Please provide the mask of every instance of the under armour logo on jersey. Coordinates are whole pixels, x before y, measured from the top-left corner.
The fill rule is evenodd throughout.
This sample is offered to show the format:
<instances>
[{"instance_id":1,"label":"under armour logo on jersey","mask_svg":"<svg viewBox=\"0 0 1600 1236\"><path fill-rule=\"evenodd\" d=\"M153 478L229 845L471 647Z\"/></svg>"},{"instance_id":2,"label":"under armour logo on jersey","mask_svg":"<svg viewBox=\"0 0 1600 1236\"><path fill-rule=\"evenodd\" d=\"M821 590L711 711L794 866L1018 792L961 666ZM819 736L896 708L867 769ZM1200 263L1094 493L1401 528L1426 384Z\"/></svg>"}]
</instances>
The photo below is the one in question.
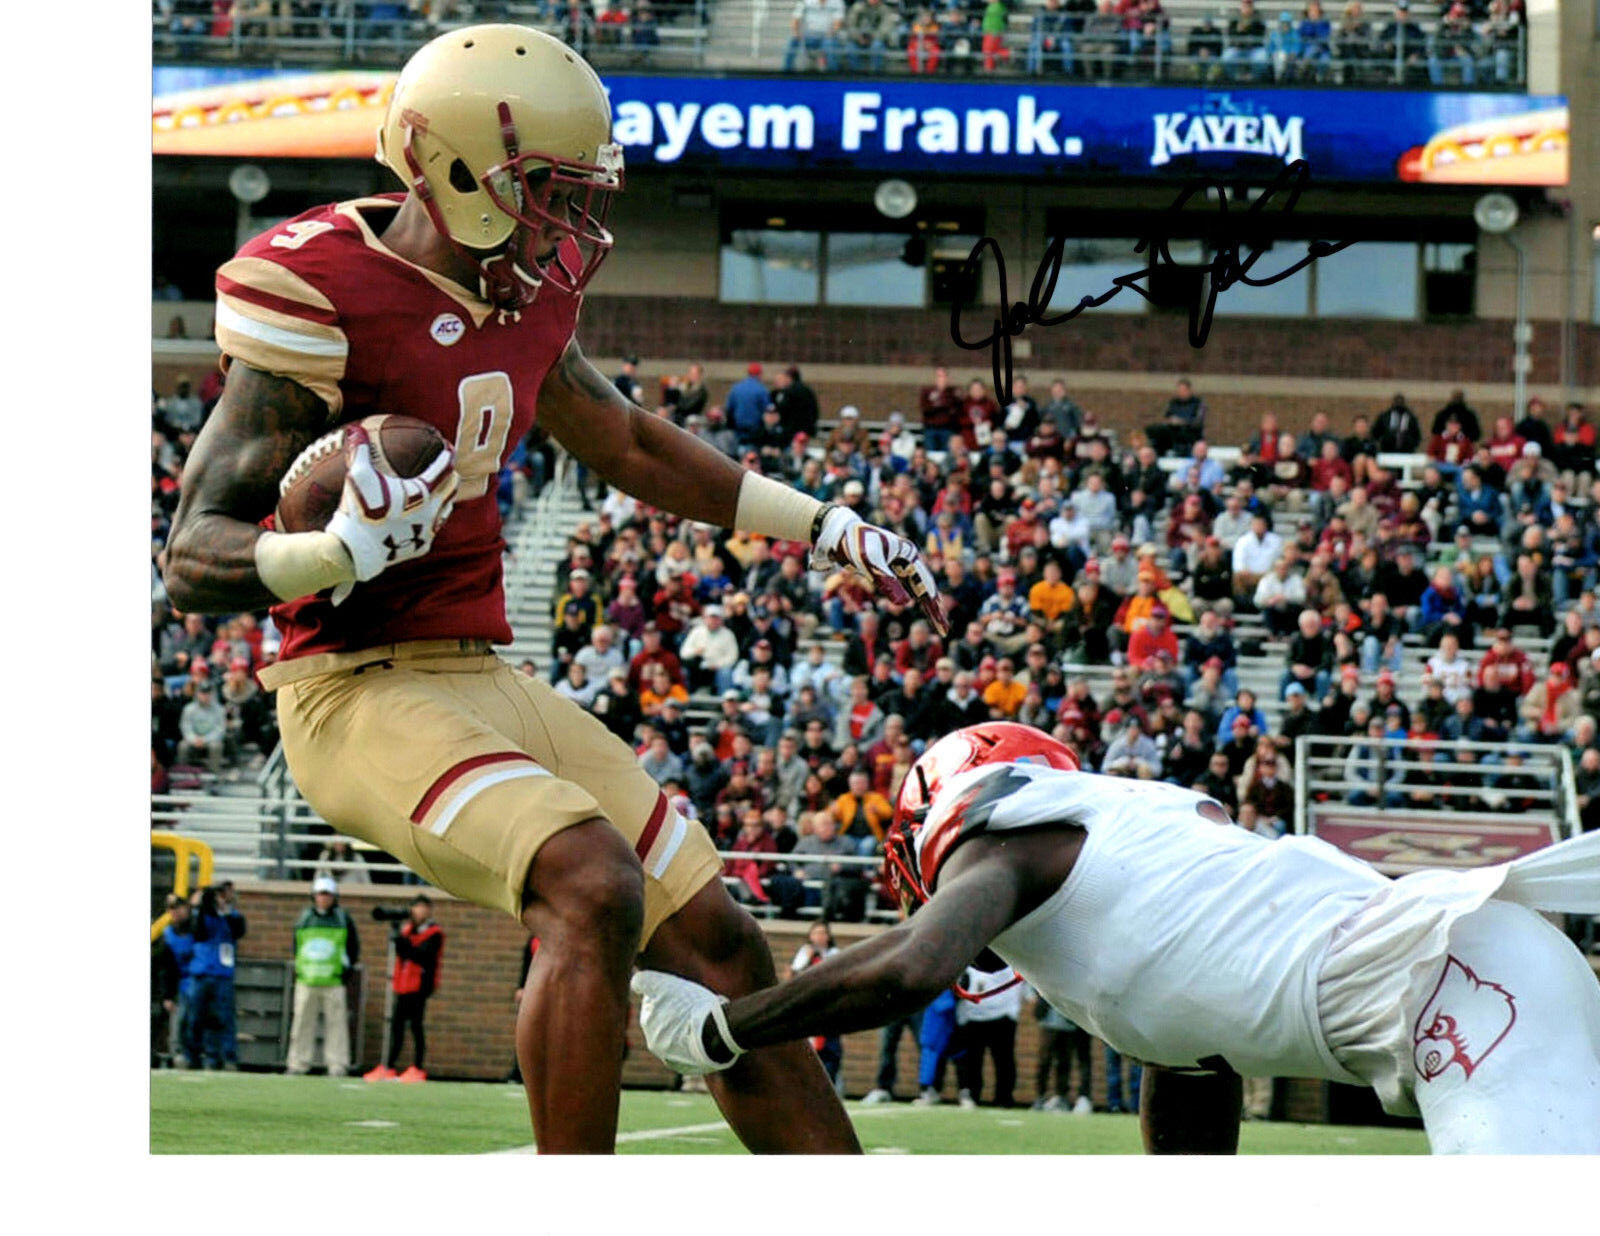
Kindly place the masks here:
<instances>
[{"instance_id":1,"label":"under armour logo on jersey","mask_svg":"<svg viewBox=\"0 0 1600 1236\"><path fill-rule=\"evenodd\" d=\"M425 548L427 543L423 537L423 524L411 524L412 535L407 540L397 543L392 535L385 537L384 544L389 550L387 561L394 562L403 550L421 551Z\"/></svg>"},{"instance_id":2,"label":"under armour logo on jersey","mask_svg":"<svg viewBox=\"0 0 1600 1236\"><path fill-rule=\"evenodd\" d=\"M1438 985L1419 1016L1414 1029L1414 1064L1424 1082L1442 1076L1451 1066L1460 1064L1465 1078L1470 1078L1477 1067L1508 1034L1516 1019L1515 997L1498 984L1480 979L1471 969L1452 956L1448 956Z\"/></svg>"}]
</instances>

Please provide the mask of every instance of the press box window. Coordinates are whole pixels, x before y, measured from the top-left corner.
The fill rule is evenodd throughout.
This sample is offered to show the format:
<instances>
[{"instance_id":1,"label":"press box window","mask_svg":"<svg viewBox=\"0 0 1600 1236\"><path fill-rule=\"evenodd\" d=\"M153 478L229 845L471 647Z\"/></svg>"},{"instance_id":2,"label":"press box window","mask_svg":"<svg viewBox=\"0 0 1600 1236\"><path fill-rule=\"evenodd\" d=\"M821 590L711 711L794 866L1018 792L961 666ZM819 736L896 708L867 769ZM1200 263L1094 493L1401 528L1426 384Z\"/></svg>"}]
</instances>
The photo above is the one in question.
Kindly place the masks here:
<instances>
[{"instance_id":1,"label":"press box window","mask_svg":"<svg viewBox=\"0 0 1600 1236\"><path fill-rule=\"evenodd\" d=\"M816 231L764 230L734 230L721 252L719 296L724 303L789 304L816 305L819 300L821 285L821 234Z\"/></svg>"}]
</instances>

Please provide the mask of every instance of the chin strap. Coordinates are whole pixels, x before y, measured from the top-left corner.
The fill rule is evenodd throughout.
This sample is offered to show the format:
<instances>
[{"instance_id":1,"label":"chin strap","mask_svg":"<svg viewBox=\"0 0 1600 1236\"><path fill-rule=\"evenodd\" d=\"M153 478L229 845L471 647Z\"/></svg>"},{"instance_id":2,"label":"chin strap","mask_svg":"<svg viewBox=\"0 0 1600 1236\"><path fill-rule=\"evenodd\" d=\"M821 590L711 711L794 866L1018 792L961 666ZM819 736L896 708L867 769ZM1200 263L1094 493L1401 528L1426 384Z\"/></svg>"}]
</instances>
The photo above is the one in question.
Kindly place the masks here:
<instances>
[{"instance_id":1,"label":"chin strap","mask_svg":"<svg viewBox=\"0 0 1600 1236\"><path fill-rule=\"evenodd\" d=\"M451 235L413 149L414 127L408 123L403 130L404 144L402 152L411 177L410 187L428 215L435 229L457 253L476 267L479 273L479 296L498 311L500 324L520 321L520 310L532 303L543 281L524 271L508 251L486 261L477 258Z\"/></svg>"},{"instance_id":2,"label":"chin strap","mask_svg":"<svg viewBox=\"0 0 1600 1236\"><path fill-rule=\"evenodd\" d=\"M1003 993L1026 981L1022 975L1015 973L1011 979L997 987L975 994L968 991L958 984L953 984L953 992L958 998L975 1004Z\"/></svg>"}]
</instances>

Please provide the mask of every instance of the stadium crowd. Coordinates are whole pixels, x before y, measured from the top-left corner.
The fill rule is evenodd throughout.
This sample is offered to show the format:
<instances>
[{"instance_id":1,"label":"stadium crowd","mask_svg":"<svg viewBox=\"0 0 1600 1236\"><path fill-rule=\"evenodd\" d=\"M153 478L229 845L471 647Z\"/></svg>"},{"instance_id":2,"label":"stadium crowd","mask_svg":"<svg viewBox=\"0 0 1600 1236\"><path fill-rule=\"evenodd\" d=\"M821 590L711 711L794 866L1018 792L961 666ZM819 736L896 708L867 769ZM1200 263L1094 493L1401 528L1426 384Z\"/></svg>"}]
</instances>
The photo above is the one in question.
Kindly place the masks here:
<instances>
[{"instance_id":1,"label":"stadium crowd","mask_svg":"<svg viewBox=\"0 0 1600 1236\"><path fill-rule=\"evenodd\" d=\"M1151 425L1119 439L1057 379L1036 394L1022 375L1002 403L980 378L959 385L938 369L915 410L870 430L851 405L825 426L818 396L792 365L767 378L759 363L714 402L698 365L647 390L631 357L614 380L625 393L741 461L916 541L942 585L951 633L943 640L913 610L876 599L853 573L810 573L801 547L673 520L589 478L580 489L591 516L577 525L555 570L552 659L541 671L639 752L644 767L732 853L726 875L744 899L788 915L815 904L832 920L860 918L870 905L871 876L837 857L879 853L901 780L926 742L964 724L1001 717L1055 732L1099 771L1198 786L1233 809L1243 825L1276 835L1294 818L1293 739L1304 733L1370 738L1349 749L1350 802L1370 801L1374 747L1403 737L1501 743L1483 762L1482 794L1440 797L1437 777L1417 768L1372 788L1388 802L1510 812L1525 807L1524 746L1562 742L1572 749L1585 828L1600 814L1600 602L1600 510L1594 425L1576 402L1553 414L1534 398L1522 420L1480 418L1461 391L1424 421L1400 397L1338 431L1319 413L1302 434L1284 433L1271 413L1225 464L1209 448L1205 399L1184 379ZM152 787L273 746L273 712L253 676L277 651L270 619L248 614L213 621L170 609L156 568L187 448L221 384L216 376L156 402L152 449ZM531 438L501 477L502 509L553 474L550 447ZM1274 702L1240 682L1241 662L1280 664ZM1420 455L1411 484L1378 462L1389 453ZM1534 637L1550 642L1542 672L1525 649Z\"/></svg>"},{"instance_id":2,"label":"stadium crowd","mask_svg":"<svg viewBox=\"0 0 1600 1236\"><path fill-rule=\"evenodd\" d=\"M1024 73L1069 78L1225 82L1378 83L1462 85L1520 82L1525 0L1443 0L1425 23L1412 14L1410 0L1394 0L1369 18L1361 0L1349 0L1339 12L1314 0L1293 11L1259 12L1254 0L1236 0L1231 9L1167 12L1158 0L932 0L924 5L874 0L794 0L781 59L783 72ZM374 45L409 46L455 24L508 19L540 24L589 55L623 52L645 61L662 49L662 26L687 23L697 30L712 19L714 5L675 0L538 0L514 5L501 0L409 0L387 3L354 3L350 0L153 0L156 39L182 55L203 54L211 44L262 47L351 36L356 54Z\"/></svg>"}]
</instances>

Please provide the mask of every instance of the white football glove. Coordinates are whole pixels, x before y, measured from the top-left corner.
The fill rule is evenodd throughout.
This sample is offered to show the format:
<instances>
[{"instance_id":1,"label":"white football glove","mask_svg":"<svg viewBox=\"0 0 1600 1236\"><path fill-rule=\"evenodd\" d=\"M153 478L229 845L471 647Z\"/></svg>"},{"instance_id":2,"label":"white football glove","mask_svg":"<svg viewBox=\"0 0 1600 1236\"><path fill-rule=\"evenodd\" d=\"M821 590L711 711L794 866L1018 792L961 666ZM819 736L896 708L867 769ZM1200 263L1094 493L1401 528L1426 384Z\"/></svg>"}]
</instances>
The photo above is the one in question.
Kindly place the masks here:
<instances>
[{"instance_id":1,"label":"white football glove","mask_svg":"<svg viewBox=\"0 0 1600 1236\"><path fill-rule=\"evenodd\" d=\"M393 564L419 557L430 551L435 536L451 513L459 478L453 467L453 452L446 446L418 477L404 479L383 475L373 464L369 434L356 422L345 427L344 447L347 469L341 502L326 527L350 552L358 582L368 581ZM336 606L348 597L354 582L340 585L331 596Z\"/></svg>"},{"instance_id":2,"label":"white football glove","mask_svg":"<svg viewBox=\"0 0 1600 1236\"><path fill-rule=\"evenodd\" d=\"M642 997L640 1024L650 1051L676 1072L690 1076L698 1076L728 1068L744 1052L734 1042L729 1032L724 1009L728 999L699 984L664 972L644 970L636 973L631 980L631 989ZM703 1038L707 1021L712 1021L731 1057L722 1061L713 1060L706 1050Z\"/></svg>"},{"instance_id":3,"label":"white football glove","mask_svg":"<svg viewBox=\"0 0 1600 1236\"><path fill-rule=\"evenodd\" d=\"M858 515L841 505L825 507L811 557L811 569L825 569L828 565L849 566L867 577L878 591L895 604L908 604L913 598L940 636L948 634L948 623L934 578L913 542L887 530L864 522Z\"/></svg>"}]
</instances>

